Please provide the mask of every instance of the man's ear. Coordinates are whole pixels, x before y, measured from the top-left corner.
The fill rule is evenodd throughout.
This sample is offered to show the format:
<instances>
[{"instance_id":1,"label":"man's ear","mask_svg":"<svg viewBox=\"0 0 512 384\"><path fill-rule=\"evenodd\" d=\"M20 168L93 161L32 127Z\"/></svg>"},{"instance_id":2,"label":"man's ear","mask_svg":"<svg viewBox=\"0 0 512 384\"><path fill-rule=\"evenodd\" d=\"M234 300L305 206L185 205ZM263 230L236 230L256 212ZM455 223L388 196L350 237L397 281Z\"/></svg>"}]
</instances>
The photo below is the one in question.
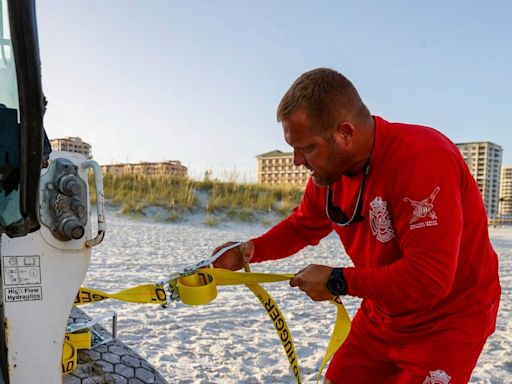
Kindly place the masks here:
<instances>
[{"instance_id":1,"label":"man's ear","mask_svg":"<svg viewBox=\"0 0 512 384\"><path fill-rule=\"evenodd\" d=\"M341 143L345 146L350 145L352 142L353 135L354 131L354 127L351 123L347 122L341 122L336 126L335 131L335 133L336 141Z\"/></svg>"}]
</instances>

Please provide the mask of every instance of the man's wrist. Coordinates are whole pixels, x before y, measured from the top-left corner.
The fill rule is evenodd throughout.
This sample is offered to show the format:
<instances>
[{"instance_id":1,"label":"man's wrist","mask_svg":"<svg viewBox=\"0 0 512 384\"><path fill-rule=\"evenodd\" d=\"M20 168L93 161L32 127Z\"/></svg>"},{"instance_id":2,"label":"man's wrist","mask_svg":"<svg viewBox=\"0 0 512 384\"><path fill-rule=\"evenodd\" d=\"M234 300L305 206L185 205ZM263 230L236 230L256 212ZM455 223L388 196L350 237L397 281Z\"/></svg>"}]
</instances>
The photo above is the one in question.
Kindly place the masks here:
<instances>
[{"instance_id":1,"label":"man's wrist","mask_svg":"<svg viewBox=\"0 0 512 384\"><path fill-rule=\"evenodd\" d=\"M336 296L341 296L347 294L347 284L345 279L343 275L343 268L333 268L329 277L327 281L326 286L330 293Z\"/></svg>"}]
</instances>

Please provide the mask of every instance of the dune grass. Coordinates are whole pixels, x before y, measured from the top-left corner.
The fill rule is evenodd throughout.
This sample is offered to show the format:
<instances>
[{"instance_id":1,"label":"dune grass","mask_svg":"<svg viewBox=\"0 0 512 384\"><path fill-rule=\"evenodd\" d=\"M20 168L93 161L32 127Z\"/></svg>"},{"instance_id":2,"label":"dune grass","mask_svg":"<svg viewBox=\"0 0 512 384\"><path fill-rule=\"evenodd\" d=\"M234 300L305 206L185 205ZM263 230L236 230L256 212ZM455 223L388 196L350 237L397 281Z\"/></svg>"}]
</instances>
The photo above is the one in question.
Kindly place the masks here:
<instances>
[{"instance_id":1,"label":"dune grass","mask_svg":"<svg viewBox=\"0 0 512 384\"><path fill-rule=\"evenodd\" d=\"M186 178L181 178L165 176L125 175L119 176L106 173L103 180L105 197L110 203L121 206L122 213L140 214L145 207L156 206L172 211L171 216L175 219L181 218L188 213L203 212L210 214L221 212L231 219L243 221L252 221L255 214L264 212L275 213L280 216L286 216L299 203L304 189L299 186L271 186L259 184L227 182L213 180L197 181ZM91 197L94 196L94 190L93 183L91 183Z\"/></svg>"}]
</instances>

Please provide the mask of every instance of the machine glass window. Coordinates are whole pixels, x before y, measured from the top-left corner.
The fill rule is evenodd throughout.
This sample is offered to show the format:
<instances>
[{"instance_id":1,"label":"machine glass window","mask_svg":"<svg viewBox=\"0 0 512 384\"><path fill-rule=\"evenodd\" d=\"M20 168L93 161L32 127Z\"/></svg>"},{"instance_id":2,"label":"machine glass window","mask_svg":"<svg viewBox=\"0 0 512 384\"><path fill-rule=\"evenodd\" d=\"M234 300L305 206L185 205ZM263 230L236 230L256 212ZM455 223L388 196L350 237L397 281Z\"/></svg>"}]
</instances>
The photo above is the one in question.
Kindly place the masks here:
<instances>
[{"instance_id":1,"label":"machine glass window","mask_svg":"<svg viewBox=\"0 0 512 384\"><path fill-rule=\"evenodd\" d=\"M0 226L5 227L18 221L22 218L20 211L20 140L19 117L19 103L15 64L10 32L7 0L0 0Z\"/></svg>"}]
</instances>

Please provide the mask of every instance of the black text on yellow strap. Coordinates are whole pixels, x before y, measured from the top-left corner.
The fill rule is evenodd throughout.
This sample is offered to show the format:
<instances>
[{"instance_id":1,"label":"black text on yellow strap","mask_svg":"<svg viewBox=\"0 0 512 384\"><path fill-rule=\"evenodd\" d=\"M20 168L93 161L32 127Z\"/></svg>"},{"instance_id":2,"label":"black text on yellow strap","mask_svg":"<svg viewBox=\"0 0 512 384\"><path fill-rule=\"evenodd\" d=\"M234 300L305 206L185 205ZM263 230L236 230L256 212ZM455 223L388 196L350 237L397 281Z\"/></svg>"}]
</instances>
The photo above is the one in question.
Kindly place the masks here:
<instances>
[{"instance_id":1,"label":"black text on yellow strap","mask_svg":"<svg viewBox=\"0 0 512 384\"><path fill-rule=\"evenodd\" d=\"M107 297L93 292L91 292L83 288L81 288L78 292L75 298L74 303L77 304L84 304L91 303L104 300L105 299L107 299Z\"/></svg>"},{"instance_id":2,"label":"black text on yellow strap","mask_svg":"<svg viewBox=\"0 0 512 384\"><path fill-rule=\"evenodd\" d=\"M296 384L301 384L302 382L296 354L291 333L289 330L285 320L277 304L265 290L260 286L256 284L247 284L247 286L258 298L260 302L267 312L268 315L272 321L277 332L289 362L289 364L295 378Z\"/></svg>"}]
</instances>

